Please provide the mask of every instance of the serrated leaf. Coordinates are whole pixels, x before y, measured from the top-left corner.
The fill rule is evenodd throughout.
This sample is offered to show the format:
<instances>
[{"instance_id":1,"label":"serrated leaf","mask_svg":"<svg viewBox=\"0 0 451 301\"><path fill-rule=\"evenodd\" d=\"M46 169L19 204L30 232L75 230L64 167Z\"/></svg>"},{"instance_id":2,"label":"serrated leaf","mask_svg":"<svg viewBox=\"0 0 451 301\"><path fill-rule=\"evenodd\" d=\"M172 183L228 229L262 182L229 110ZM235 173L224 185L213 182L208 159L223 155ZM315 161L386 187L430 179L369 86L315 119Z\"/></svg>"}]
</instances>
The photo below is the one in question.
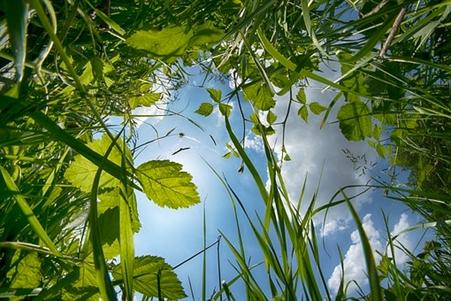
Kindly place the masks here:
<instances>
[{"instance_id":1,"label":"serrated leaf","mask_svg":"<svg viewBox=\"0 0 451 301\"><path fill-rule=\"evenodd\" d=\"M123 200L120 189L116 187L117 188L111 189L106 190L108 191L103 191L97 196L100 201L98 204L98 214L100 215L104 213L108 210L118 208L120 200ZM132 209L131 216L132 216L133 230L136 234L138 232L141 226L139 219L136 201L136 197L133 191L130 188L129 195L127 201L129 205Z\"/></svg>"},{"instance_id":2,"label":"serrated leaf","mask_svg":"<svg viewBox=\"0 0 451 301\"><path fill-rule=\"evenodd\" d=\"M137 31L126 40L126 43L130 46L137 49L149 51L152 54L158 56L176 56L183 55L185 50L188 46L190 40L193 36L193 32L183 27L166 27L159 31L154 30L142 31Z\"/></svg>"},{"instance_id":3,"label":"serrated leaf","mask_svg":"<svg viewBox=\"0 0 451 301\"><path fill-rule=\"evenodd\" d=\"M158 281L159 283L160 293L162 298L166 298L170 300L176 300L185 298L186 296L180 281L175 273L172 269L171 266L166 263L163 258L154 256L144 256L140 257L136 257L133 274L134 289L147 297L159 297ZM113 276L115 280L122 280L122 274L120 264L113 269Z\"/></svg>"},{"instance_id":4,"label":"serrated leaf","mask_svg":"<svg viewBox=\"0 0 451 301\"><path fill-rule=\"evenodd\" d=\"M80 155L76 155L74 161L73 160L65 173L64 178L74 186L85 192L90 192L93 181L98 168L98 166L91 162L91 161ZM86 145L95 152L103 156L108 149L112 141L105 133L101 139L92 141ZM107 159L120 167L122 160L122 156L123 142L118 139L117 144L111 151ZM118 186L120 182L119 180L108 173L102 172L99 185L99 189L103 189L109 187L114 188ZM127 161L131 163L131 154L127 147L126 155Z\"/></svg>"},{"instance_id":5,"label":"serrated leaf","mask_svg":"<svg viewBox=\"0 0 451 301\"><path fill-rule=\"evenodd\" d=\"M253 105L256 109L265 111L271 109L275 104L275 100L273 99L273 95L270 90L265 84L261 82L257 82L243 89L244 94L247 99L252 102Z\"/></svg>"},{"instance_id":6,"label":"serrated leaf","mask_svg":"<svg viewBox=\"0 0 451 301\"><path fill-rule=\"evenodd\" d=\"M27 253L17 250L14 254L12 259L11 268L7 273L6 277L9 278L10 284L10 288L34 288L38 287L41 283L41 262L38 256L37 252L33 252Z\"/></svg>"},{"instance_id":7,"label":"serrated leaf","mask_svg":"<svg viewBox=\"0 0 451 301\"><path fill-rule=\"evenodd\" d=\"M28 2L24 0L15 0L13 1L4 1L4 8L6 15L6 19L10 38L15 59L16 71L16 77L18 81L21 81L23 77L23 71L25 66L26 50L27 23L28 9Z\"/></svg>"},{"instance_id":8,"label":"serrated leaf","mask_svg":"<svg viewBox=\"0 0 451 301\"><path fill-rule=\"evenodd\" d=\"M268 113L266 119L268 123L269 124L273 124L277 119L277 115L272 112L273 111L268 111Z\"/></svg>"},{"instance_id":9,"label":"serrated leaf","mask_svg":"<svg viewBox=\"0 0 451 301\"><path fill-rule=\"evenodd\" d=\"M296 97L296 98L300 103L305 104L306 104L306 97L304 89L300 89L297 94Z\"/></svg>"},{"instance_id":10,"label":"serrated leaf","mask_svg":"<svg viewBox=\"0 0 451 301\"><path fill-rule=\"evenodd\" d=\"M221 41L225 34L223 30L216 27L210 22L205 23L194 27L193 30L194 34L189 43L194 46L204 46L212 44Z\"/></svg>"},{"instance_id":11,"label":"serrated leaf","mask_svg":"<svg viewBox=\"0 0 451 301\"><path fill-rule=\"evenodd\" d=\"M363 140L367 137L371 136L372 130L371 116L368 115L369 113L368 107L363 103L359 101L348 103L341 107L337 115L339 121L339 125L342 133L348 140L354 141Z\"/></svg>"},{"instance_id":12,"label":"serrated leaf","mask_svg":"<svg viewBox=\"0 0 451 301\"><path fill-rule=\"evenodd\" d=\"M172 208L188 207L200 202L199 196L196 190L196 186L192 182L192 177L189 173L182 171L182 165L168 160L153 160L140 165L137 169L136 174L147 197L160 206Z\"/></svg>"},{"instance_id":13,"label":"serrated leaf","mask_svg":"<svg viewBox=\"0 0 451 301\"><path fill-rule=\"evenodd\" d=\"M220 90L215 89L211 88L208 88L207 90L210 96L214 101L219 103L221 101L222 97L222 91Z\"/></svg>"},{"instance_id":14,"label":"serrated leaf","mask_svg":"<svg viewBox=\"0 0 451 301\"><path fill-rule=\"evenodd\" d=\"M232 106L227 104L221 103L219 105L219 109L222 115L227 116L225 117L229 117L231 113L232 109Z\"/></svg>"},{"instance_id":15,"label":"serrated leaf","mask_svg":"<svg viewBox=\"0 0 451 301\"><path fill-rule=\"evenodd\" d=\"M373 132L372 134L375 139L380 139L382 134L382 127L380 125L376 124L375 124L373 128Z\"/></svg>"},{"instance_id":16,"label":"serrated leaf","mask_svg":"<svg viewBox=\"0 0 451 301\"><path fill-rule=\"evenodd\" d=\"M309 104L310 111L317 115L326 110L328 109L319 103L317 102L313 102Z\"/></svg>"},{"instance_id":17,"label":"serrated leaf","mask_svg":"<svg viewBox=\"0 0 451 301\"><path fill-rule=\"evenodd\" d=\"M154 104L159 101L161 97L161 93L156 93L150 92L152 93L143 93L140 95L129 98L128 102L131 109L134 109L140 106L143 106L148 107Z\"/></svg>"},{"instance_id":18,"label":"serrated leaf","mask_svg":"<svg viewBox=\"0 0 451 301\"><path fill-rule=\"evenodd\" d=\"M301 117L306 123L308 120L308 112L307 107L308 106L304 105L298 110L298 116Z\"/></svg>"},{"instance_id":19,"label":"serrated leaf","mask_svg":"<svg viewBox=\"0 0 451 301\"><path fill-rule=\"evenodd\" d=\"M205 116L209 116L213 111L213 105L209 103L201 103L201 104L197 110L196 109L195 113Z\"/></svg>"}]
</instances>

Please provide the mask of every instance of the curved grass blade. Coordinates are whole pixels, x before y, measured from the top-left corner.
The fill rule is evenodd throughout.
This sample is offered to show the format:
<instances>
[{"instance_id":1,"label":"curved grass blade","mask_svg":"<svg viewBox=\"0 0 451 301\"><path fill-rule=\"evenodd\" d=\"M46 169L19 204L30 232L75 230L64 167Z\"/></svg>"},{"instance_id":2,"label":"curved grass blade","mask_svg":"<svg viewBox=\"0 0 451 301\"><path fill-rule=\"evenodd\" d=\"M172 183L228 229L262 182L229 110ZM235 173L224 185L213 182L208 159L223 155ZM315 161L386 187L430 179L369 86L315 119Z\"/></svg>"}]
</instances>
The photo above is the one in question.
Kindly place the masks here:
<instances>
[{"instance_id":1,"label":"curved grass blade","mask_svg":"<svg viewBox=\"0 0 451 301\"><path fill-rule=\"evenodd\" d=\"M4 1L4 7L6 14L6 18L8 26L8 29L15 58L16 72L17 72L16 77L19 82L23 79L23 72L25 64L26 52L26 42L27 26L28 4L25 0L15 0L13 1Z\"/></svg>"},{"instance_id":2,"label":"curved grass blade","mask_svg":"<svg viewBox=\"0 0 451 301\"><path fill-rule=\"evenodd\" d=\"M20 208L26 217L30 225L38 236L44 243L55 255L59 256L60 254L57 249L55 245L48 235L35 215L32 209L29 205L25 198L21 195L19 190L14 181L6 169L0 166L0 171L5 182L6 186L10 191L15 192L14 196Z\"/></svg>"},{"instance_id":3,"label":"curved grass blade","mask_svg":"<svg viewBox=\"0 0 451 301\"><path fill-rule=\"evenodd\" d=\"M357 227L362 245L363 250L367 267L367 271L370 285L370 295L372 301L381 301L383 300L377 268L372 249L368 238L361 222L360 217L347 197L344 192L343 195Z\"/></svg>"}]
</instances>

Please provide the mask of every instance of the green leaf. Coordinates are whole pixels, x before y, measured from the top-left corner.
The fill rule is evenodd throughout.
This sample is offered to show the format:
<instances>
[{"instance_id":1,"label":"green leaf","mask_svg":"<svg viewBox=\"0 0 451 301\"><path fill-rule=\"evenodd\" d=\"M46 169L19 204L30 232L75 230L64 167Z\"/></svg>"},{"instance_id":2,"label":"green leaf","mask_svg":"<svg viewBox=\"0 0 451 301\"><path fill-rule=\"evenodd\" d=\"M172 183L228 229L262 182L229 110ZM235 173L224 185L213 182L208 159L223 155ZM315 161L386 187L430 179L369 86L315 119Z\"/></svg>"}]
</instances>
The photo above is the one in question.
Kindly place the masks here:
<instances>
[{"instance_id":1,"label":"green leaf","mask_svg":"<svg viewBox=\"0 0 451 301\"><path fill-rule=\"evenodd\" d=\"M367 137L371 136L372 130L371 116L368 115L369 113L368 107L362 102L352 102L346 104L341 107L337 115L338 120L341 131L345 137L349 140L354 141L363 140Z\"/></svg>"},{"instance_id":2,"label":"green leaf","mask_svg":"<svg viewBox=\"0 0 451 301\"><path fill-rule=\"evenodd\" d=\"M210 96L214 101L219 103L221 101L222 97L222 91L220 90L215 89L211 88L208 88L207 90Z\"/></svg>"},{"instance_id":3,"label":"green leaf","mask_svg":"<svg viewBox=\"0 0 451 301\"><path fill-rule=\"evenodd\" d=\"M70 182L74 186L85 192L90 192L92 183L98 168L99 167L91 162L91 161L80 155L76 155L74 160L64 174L66 180ZM103 156L108 149L112 141L105 133L100 140L95 140L87 144L88 147L95 152ZM109 187L114 188L118 186L120 181L116 178L109 174L102 172L100 180L99 188L103 189ZM123 142L118 140L118 146L115 146L108 156L108 160L119 166L121 165L122 156ZM126 158L131 164L131 153L127 148Z\"/></svg>"},{"instance_id":4,"label":"green leaf","mask_svg":"<svg viewBox=\"0 0 451 301\"><path fill-rule=\"evenodd\" d=\"M305 104L306 104L306 97L304 89L300 89L297 94L296 97L296 98L300 103Z\"/></svg>"},{"instance_id":5,"label":"green leaf","mask_svg":"<svg viewBox=\"0 0 451 301\"><path fill-rule=\"evenodd\" d=\"M326 110L328 109L319 103L317 102L313 102L309 104L310 111L317 115Z\"/></svg>"},{"instance_id":6,"label":"green leaf","mask_svg":"<svg viewBox=\"0 0 451 301\"><path fill-rule=\"evenodd\" d=\"M194 27L193 30L194 34L190 41L190 45L195 46L204 46L212 44L221 41L225 34L223 30L216 27L210 22L205 23Z\"/></svg>"},{"instance_id":7,"label":"green leaf","mask_svg":"<svg viewBox=\"0 0 451 301\"><path fill-rule=\"evenodd\" d=\"M308 106L304 105L298 110L298 116L301 117L306 123L308 120L308 112L307 107Z\"/></svg>"},{"instance_id":8,"label":"green leaf","mask_svg":"<svg viewBox=\"0 0 451 301\"><path fill-rule=\"evenodd\" d=\"M137 169L136 174L147 197L160 206L172 208L188 207L200 202L199 196L196 190L196 186L192 182L192 177L189 173L182 171L182 165L168 160L153 160L140 165Z\"/></svg>"},{"instance_id":9,"label":"green leaf","mask_svg":"<svg viewBox=\"0 0 451 301\"><path fill-rule=\"evenodd\" d=\"M149 51L152 54L158 56L178 56L183 55L185 50L188 46L190 40L193 36L193 32L183 27L166 27L159 31L151 30L145 31L141 30L136 32L125 41L130 46L137 49Z\"/></svg>"},{"instance_id":10,"label":"green leaf","mask_svg":"<svg viewBox=\"0 0 451 301\"><path fill-rule=\"evenodd\" d=\"M229 117L231 113L232 109L232 106L227 104L221 103L219 105L219 109L222 115L227 116L225 117Z\"/></svg>"},{"instance_id":11,"label":"green leaf","mask_svg":"<svg viewBox=\"0 0 451 301\"><path fill-rule=\"evenodd\" d=\"M185 298L186 296L180 281L175 273L172 269L171 266L166 263L163 258L154 256L143 256L141 257L136 257L133 274L134 289L147 297L164 298L171 300L176 300ZM123 278L120 265L113 268L113 276L115 280L122 280Z\"/></svg>"},{"instance_id":12,"label":"green leaf","mask_svg":"<svg viewBox=\"0 0 451 301\"><path fill-rule=\"evenodd\" d=\"M262 82L258 82L244 88L243 91L246 98L251 101L254 107L259 110L268 110L275 106L275 100L273 99L273 95L268 87Z\"/></svg>"},{"instance_id":13,"label":"green leaf","mask_svg":"<svg viewBox=\"0 0 451 301\"><path fill-rule=\"evenodd\" d=\"M272 112L273 111L268 111L268 113L266 119L269 124L273 124L277 119L277 115Z\"/></svg>"},{"instance_id":14,"label":"green leaf","mask_svg":"<svg viewBox=\"0 0 451 301\"><path fill-rule=\"evenodd\" d=\"M23 253L17 249L13 256L11 264L11 269L7 273L6 277L9 278L10 283L9 288L36 288L40 286L41 282L41 262L38 256L37 252Z\"/></svg>"},{"instance_id":15,"label":"green leaf","mask_svg":"<svg viewBox=\"0 0 451 301\"><path fill-rule=\"evenodd\" d=\"M132 97L128 100L131 109L135 109L136 107L143 106L148 107L154 104L159 101L161 97L161 93L142 93L141 95Z\"/></svg>"},{"instance_id":16,"label":"green leaf","mask_svg":"<svg viewBox=\"0 0 451 301\"><path fill-rule=\"evenodd\" d=\"M197 110L196 109L195 113L205 116L209 116L213 111L213 105L209 103L201 103L201 104Z\"/></svg>"},{"instance_id":17,"label":"green leaf","mask_svg":"<svg viewBox=\"0 0 451 301\"><path fill-rule=\"evenodd\" d=\"M23 77L23 71L25 66L26 50L27 23L28 11L28 5L27 1L23 0L16 0L12 1L4 1L3 3L6 14L6 19L8 26L8 30L11 41L12 46L15 59L16 69L17 74L16 75L17 80L21 81Z\"/></svg>"}]
</instances>

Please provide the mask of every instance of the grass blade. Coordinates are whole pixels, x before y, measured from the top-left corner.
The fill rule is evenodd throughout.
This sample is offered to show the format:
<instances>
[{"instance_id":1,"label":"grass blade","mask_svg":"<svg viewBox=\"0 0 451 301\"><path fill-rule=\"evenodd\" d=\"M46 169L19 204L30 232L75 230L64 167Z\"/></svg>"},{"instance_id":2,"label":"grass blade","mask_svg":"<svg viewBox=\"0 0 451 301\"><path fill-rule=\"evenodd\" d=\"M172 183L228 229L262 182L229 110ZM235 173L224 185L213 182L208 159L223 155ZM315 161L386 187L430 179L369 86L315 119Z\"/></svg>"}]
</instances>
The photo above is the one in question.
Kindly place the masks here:
<instances>
[{"instance_id":1,"label":"grass blade","mask_svg":"<svg viewBox=\"0 0 451 301\"><path fill-rule=\"evenodd\" d=\"M19 82L23 79L23 72L25 64L26 52L26 43L27 25L28 7L28 3L24 0L15 0L13 1L4 1L4 7L6 14L6 19L7 21L9 34L13 48L13 52L15 57L16 73L17 71L16 77Z\"/></svg>"},{"instance_id":2,"label":"grass blade","mask_svg":"<svg viewBox=\"0 0 451 301\"><path fill-rule=\"evenodd\" d=\"M356 224L359 234L364 254L367 267L367 271L370 285L370 293L372 301L382 301L383 299L377 270L377 266L376 264L371 246L365 231L362 224L359 216L351 203L344 193L343 194L349 209Z\"/></svg>"},{"instance_id":3,"label":"grass blade","mask_svg":"<svg viewBox=\"0 0 451 301\"><path fill-rule=\"evenodd\" d=\"M48 235L35 215L32 209L29 205L25 198L21 195L19 190L14 181L6 169L0 166L0 171L2 175L7 188L11 191L16 193L14 196L20 208L26 217L30 225L38 236L44 243L54 254L59 256L60 254L57 249L55 245Z\"/></svg>"}]
</instances>

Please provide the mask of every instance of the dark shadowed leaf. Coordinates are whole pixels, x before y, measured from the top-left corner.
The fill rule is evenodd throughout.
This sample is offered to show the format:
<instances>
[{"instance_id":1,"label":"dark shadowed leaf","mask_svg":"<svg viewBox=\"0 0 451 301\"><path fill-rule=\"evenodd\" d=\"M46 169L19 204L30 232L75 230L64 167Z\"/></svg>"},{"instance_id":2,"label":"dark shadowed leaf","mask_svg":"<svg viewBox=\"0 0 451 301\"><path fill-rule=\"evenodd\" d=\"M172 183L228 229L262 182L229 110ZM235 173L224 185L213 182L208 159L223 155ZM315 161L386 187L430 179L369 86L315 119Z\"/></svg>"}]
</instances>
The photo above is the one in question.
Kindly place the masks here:
<instances>
[{"instance_id":1,"label":"dark shadowed leaf","mask_svg":"<svg viewBox=\"0 0 451 301\"><path fill-rule=\"evenodd\" d=\"M359 101L348 103L341 107L337 115L339 121L339 125L342 133L348 140L355 141L362 140L366 137L371 136L372 132L372 128L371 117L369 113L368 107L363 103Z\"/></svg>"}]
</instances>

